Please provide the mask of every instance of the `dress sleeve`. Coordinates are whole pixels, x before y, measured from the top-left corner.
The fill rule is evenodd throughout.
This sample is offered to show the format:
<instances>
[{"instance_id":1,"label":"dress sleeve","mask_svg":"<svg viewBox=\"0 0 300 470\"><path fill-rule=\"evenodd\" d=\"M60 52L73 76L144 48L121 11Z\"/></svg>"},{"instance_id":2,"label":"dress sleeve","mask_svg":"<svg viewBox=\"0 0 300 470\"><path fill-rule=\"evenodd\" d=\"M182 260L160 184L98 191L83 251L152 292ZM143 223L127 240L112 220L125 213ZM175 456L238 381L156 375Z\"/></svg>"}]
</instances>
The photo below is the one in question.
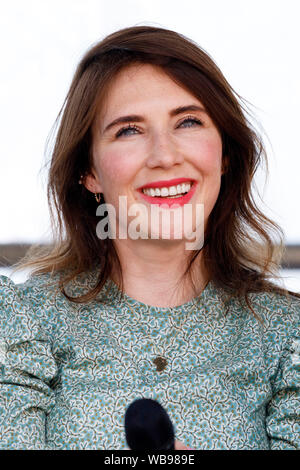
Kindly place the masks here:
<instances>
[{"instance_id":1,"label":"dress sleeve","mask_svg":"<svg viewBox=\"0 0 300 470\"><path fill-rule=\"evenodd\" d=\"M51 382L57 374L57 367L51 351L51 342L43 330L36 310L13 282L5 276L0 276L0 449L47 449L46 428L47 416L55 403L55 396L51 386Z\"/></svg>"},{"instance_id":2,"label":"dress sleeve","mask_svg":"<svg viewBox=\"0 0 300 470\"><path fill-rule=\"evenodd\" d=\"M267 432L270 439L270 448L276 450L300 449L300 337L299 330L296 326L293 331L293 335L286 339L284 347L282 351L278 369L273 384L273 396L269 403L267 411Z\"/></svg>"}]
</instances>

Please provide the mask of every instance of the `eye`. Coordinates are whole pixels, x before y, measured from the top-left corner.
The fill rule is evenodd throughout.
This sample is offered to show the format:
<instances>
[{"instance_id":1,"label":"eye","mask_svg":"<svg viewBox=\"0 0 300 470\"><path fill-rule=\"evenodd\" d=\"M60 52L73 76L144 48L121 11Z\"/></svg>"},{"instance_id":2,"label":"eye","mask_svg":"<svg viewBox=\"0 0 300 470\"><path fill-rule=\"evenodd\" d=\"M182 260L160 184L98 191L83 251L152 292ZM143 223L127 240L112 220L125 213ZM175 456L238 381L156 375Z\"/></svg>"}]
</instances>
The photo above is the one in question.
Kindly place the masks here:
<instances>
[{"instance_id":1,"label":"eye","mask_svg":"<svg viewBox=\"0 0 300 470\"><path fill-rule=\"evenodd\" d=\"M131 124L127 126L122 128L117 132L115 137L118 138L122 136L128 136L133 135L136 133L135 131L139 132L138 126ZM196 125L198 126L203 124L200 120L193 117L187 117L180 123L178 127L193 127Z\"/></svg>"},{"instance_id":2,"label":"eye","mask_svg":"<svg viewBox=\"0 0 300 470\"><path fill-rule=\"evenodd\" d=\"M193 117L187 117L180 123L178 127L184 125L183 127L194 127L195 123L197 125L202 125L203 123L199 120ZM186 124L188 125L185 125Z\"/></svg>"},{"instance_id":3,"label":"eye","mask_svg":"<svg viewBox=\"0 0 300 470\"><path fill-rule=\"evenodd\" d=\"M133 125L129 125L129 126L124 127L119 130L116 135L116 139L117 138L124 135L132 135L127 133L130 131L138 131L138 130L137 126Z\"/></svg>"}]
</instances>

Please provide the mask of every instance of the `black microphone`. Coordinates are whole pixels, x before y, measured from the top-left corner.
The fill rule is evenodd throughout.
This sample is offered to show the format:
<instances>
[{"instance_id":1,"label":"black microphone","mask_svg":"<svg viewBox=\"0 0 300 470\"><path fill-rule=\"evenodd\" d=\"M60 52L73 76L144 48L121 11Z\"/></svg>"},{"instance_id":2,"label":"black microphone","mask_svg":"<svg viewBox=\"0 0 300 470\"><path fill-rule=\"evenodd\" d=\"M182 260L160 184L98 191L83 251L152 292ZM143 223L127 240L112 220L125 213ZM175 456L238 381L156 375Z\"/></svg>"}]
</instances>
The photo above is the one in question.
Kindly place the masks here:
<instances>
[{"instance_id":1,"label":"black microphone","mask_svg":"<svg viewBox=\"0 0 300 470\"><path fill-rule=\"evenodd\" d=\"M125 415L125 433L127 444L131 450L142 450L146 451L151 450L174 450L175 438L173 425L165 409L155 400L142 398L134 401L127 409Z\"/></svg>"}]
</instances>

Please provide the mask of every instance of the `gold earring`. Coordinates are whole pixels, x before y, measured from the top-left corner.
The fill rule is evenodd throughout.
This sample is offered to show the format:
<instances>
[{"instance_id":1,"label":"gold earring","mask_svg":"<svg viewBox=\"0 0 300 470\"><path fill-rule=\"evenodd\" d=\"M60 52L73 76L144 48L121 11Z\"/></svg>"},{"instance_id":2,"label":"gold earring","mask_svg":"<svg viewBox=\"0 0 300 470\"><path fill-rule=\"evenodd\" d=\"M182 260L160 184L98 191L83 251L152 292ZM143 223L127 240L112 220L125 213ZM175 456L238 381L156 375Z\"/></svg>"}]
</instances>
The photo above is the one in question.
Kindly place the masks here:
<instances>
[{"instance_id":1,"label":"gold earring","mask_svg":"<svg viewBox=\"0 0 300 470\"><path fill-rule=\"evenodd\" d=\"M101 197L101 193L94 193L96 201L98 202L96 203L100 203Z\"/></svg>"}]
</instances>

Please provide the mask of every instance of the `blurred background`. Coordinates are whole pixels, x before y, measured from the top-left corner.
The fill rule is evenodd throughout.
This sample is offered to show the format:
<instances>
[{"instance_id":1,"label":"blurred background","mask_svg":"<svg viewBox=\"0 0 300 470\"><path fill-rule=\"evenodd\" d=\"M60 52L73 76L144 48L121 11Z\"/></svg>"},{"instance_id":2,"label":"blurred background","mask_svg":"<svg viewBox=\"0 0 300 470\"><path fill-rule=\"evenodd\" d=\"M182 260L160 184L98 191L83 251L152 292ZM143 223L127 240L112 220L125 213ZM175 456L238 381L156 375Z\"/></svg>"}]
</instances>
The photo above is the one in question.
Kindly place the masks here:
<instances>
[{"instance_id":1,"label":"blurred background","mask_svg":"<svg viewBox=\"0 0 300 470\"><path fill-rule=\"evenodd\" d=\"M260 207L284 229L286 252L281 273L286 287L300 292L300 238L299 195L300 154L299 145L300 72L299 55L300 33L300 0L191 0L187 2L176 0L59 0L1 0L0 33L1 73L0 102L1 141L0 188L0 274L11 275L10 264L17 260L31 243L47 243L51 241L46 193L47 175L46 163L50 156L45 150L48 136L63 102L78 62L89 47L110 33L124 27L139 25L148 25L172 29L194 40L211 55L237 93L247 100L256 126L264 136L269 158L269 176L266 182L262 171L257 174L256 182L262 201L258 200ZM29 273L21 272L12 276L15 282L23 282Z\"/></svg>"}]
</instances>

